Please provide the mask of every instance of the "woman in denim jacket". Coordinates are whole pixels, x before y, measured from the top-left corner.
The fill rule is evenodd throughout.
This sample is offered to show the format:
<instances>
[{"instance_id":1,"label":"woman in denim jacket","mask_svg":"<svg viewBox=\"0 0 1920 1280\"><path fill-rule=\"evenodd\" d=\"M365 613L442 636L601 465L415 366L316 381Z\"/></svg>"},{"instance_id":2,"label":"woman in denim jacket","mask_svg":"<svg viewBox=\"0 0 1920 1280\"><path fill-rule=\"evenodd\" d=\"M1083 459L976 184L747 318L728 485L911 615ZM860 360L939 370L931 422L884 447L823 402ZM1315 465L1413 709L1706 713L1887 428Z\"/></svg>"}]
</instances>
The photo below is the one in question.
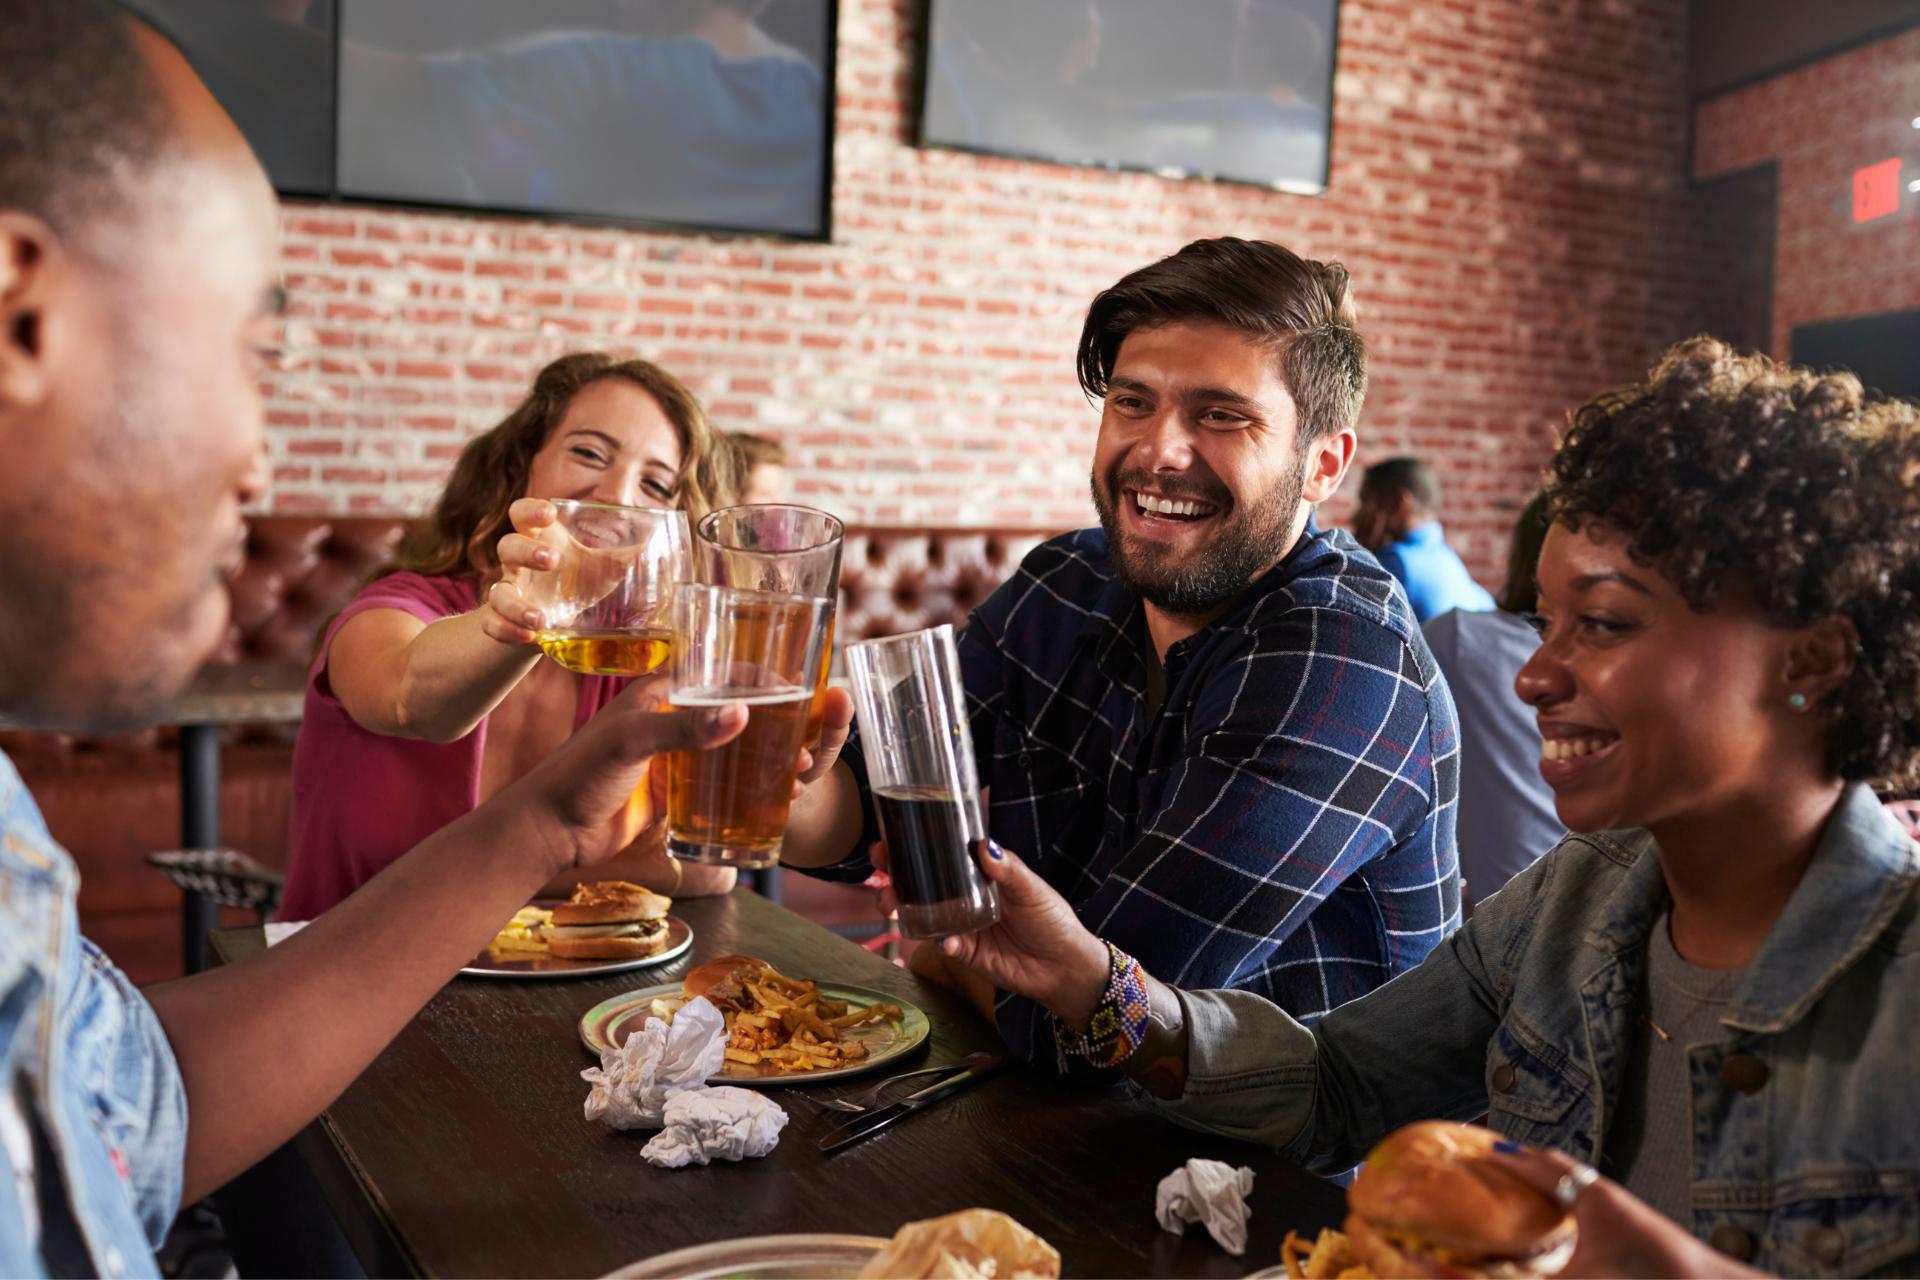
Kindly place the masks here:
<instances>
[{"instance_id":1,"label":"woman in denim jacket","mask_svg":"<svg viewBox=\"0 0 1920 1280\"><path fill-rule=\"evenodd\" d=\"M1540 566L1541 647L1516 682L1543 731L1542 770L1572 835L1492 898L1420 967L1307 1027L1249 993L1173 991L1100 942L1013 855L990 851L1005 914L994 930L944 943L949 955L1054 1011L1064 1049L1119 1062L1175 1116L1196 1126L1263 1142L1323 1173L1350 1168L1384 1133L1420 1117L1477 1118L1517 1144L1505 1159L1523 1176L1576 1193L1583 1244L1570 1269L1595 1274L1730 1274L1743 1262L1796 1275L1912 1272L1920 1260L1920 849L1886 817L1868 782L1913 782L1920 757L1920 419L1911 405L1865 400L1855 379L1784 368L1701 337L1671 350L1646 383L1604 394L1576 412L1551 466L1552 530ZM1587 1186L1577 1159L1608 1174Z\"/></svg>"}]
</instances>

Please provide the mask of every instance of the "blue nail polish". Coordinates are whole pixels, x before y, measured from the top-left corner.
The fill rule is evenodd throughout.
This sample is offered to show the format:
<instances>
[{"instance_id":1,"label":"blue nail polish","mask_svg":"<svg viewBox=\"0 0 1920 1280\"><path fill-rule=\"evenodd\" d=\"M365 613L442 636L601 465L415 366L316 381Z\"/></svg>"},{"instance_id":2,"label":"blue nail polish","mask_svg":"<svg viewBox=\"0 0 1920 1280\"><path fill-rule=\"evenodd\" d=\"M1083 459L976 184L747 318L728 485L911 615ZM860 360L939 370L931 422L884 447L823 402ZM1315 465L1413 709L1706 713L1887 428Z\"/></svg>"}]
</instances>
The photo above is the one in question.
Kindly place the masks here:
<instances>
[{"instance_id":1,"label":"blue nail polish","mask_svg":"<svg viewBox=\"0 0 1920 1280\"><path fill-rule=\"evenodd\" d=\"M988 854L994 861L999 861L1004 859L1004 852L1000 846L989 837L986 846Z\"/></svg>"},{"instance_id":2,"label":"blue nail polish","mask_svg":"<svg viewBox=\"0 0 1920 1280\"><path fill-rule=\"evenodd\" d=\"M1524 1149L1521 1144L1505 1139L1498 1139L1493 1144L1493 1150L1505 1154L1520 1154Z\"/></svg>"}]
</instances>

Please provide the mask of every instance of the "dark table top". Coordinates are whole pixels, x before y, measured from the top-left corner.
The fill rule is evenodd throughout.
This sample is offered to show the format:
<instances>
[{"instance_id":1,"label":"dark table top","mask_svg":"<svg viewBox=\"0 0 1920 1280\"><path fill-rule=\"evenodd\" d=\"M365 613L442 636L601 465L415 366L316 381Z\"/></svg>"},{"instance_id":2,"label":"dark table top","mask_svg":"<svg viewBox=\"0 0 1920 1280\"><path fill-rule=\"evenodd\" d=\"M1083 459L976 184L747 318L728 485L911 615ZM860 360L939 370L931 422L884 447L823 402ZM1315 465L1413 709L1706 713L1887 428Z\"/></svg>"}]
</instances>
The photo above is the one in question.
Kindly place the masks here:
<instances>
[{"instance_id":1,"label":"dark table top","mask_svg":"<svg viewBox=\"0 0 1920 1280\"><path fill-rule=\"evenodd\" d=\"M639 1156L650 1132L619 1132L584 1119L582 1070L597 1064L578 1039L579 1016L606 997L681 978L691 965L733 950L759 956L791 975L876 988L918 1003L933 1022L928 1050L892 1069L943 1063L998 1044L994 1031L965 1001L742 889L722 898L681 900L673 910L695 930L693 950L673 963L603 978L539 982L457 978L441 992L298 1143L372 1274L597 1276L642 1258L696 1244L759 1234L834 1232L889 1236L904 1222L976 1206L1006 1211L1057 1247L1067 1276L1237 1276L1275 1263L1285 1232L1338 1224L1345 1203L1341 1190L1255 1146L1179 1128L1119 1088L1089 1093L1025 1069L1005 1073L830 1156L815 1142L849 1117L808 1100L871 1084L880 1074L828 1085L770 1090L791 1117L776 1149L767 1158L677 1170L654 1169ZM1196 1155L1254 1168L1250 1248L1242 1259L1227 1255L1196 1225L1179 1238L1159 1230L1153 1219L1154 1190L1162 1176ZM262 948L260 929L216 932L215 949L229 962Z\"/></svg>"},{"instance_id":2,"label":"dark table top","mask_svg":"<svg viewBox=\"0 0 1920 1280\"><path fill-rule=\"evenodd\" d=\"M297 722L302 718L306 673L305 663L278 661L248 661L232 663L211 663L200 670L188 687L168 703L159 719L168 723L205 725Z\"/></svg>"}]
</instances>

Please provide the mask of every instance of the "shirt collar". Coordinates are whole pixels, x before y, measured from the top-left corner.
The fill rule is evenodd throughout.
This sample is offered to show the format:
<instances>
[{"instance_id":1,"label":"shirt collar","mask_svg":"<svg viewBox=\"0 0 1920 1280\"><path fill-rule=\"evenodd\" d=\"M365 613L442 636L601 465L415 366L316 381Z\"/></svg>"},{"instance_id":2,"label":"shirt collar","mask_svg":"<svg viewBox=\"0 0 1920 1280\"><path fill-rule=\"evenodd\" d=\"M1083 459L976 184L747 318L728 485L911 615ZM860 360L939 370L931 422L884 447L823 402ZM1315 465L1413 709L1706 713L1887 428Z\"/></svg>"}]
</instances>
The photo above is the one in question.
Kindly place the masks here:
<instances>
[{"instance_id":1,"label":"shirt collar","mask_svg":"<svg viewBox=\"0 0 1920 1280\"><path fill-rule=\"evenodd\" d=\"M1722 1021L1757 1033L1777 1033L1797 1022L1885 931L1920 878L1920 852L1883 810L1868 786L1855 783L1845 791L1797 888L1744 975ZM1620 886L1608 897L1587 936L1590 942L1615 956L1643 945L1667 897L1655 843L1649 833L1621 833L1617 840L1640 852Z\"/></svg>"}]
</instances>

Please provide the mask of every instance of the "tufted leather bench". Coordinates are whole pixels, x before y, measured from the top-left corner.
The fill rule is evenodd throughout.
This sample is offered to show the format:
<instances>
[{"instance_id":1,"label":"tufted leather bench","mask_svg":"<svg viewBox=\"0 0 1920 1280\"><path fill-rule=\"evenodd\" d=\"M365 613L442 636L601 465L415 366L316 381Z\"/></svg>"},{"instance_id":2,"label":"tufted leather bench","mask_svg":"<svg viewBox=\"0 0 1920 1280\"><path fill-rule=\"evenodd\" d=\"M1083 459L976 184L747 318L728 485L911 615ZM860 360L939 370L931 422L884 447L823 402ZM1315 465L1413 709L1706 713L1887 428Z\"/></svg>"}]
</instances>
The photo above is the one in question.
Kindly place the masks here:
<instances>
[{"instance_id":1,"label":"tufted leather bench","mask_svg":"<svg viewBox=\"0 0 1920 1280\"><path fill-rule=\"evenodd\" d=\"M181 833L177 733L165 726L134 733L96 737L0 730L0 741L39 804L55 837L72 853L81 871L80 909L84 930L140 983L173 976L180 970L180 892L143 862L147 854L177 847ZM406 527L402 519L366 517L258 516L250 520L246 564L232 585L232 622L215 661L306 660L322 623L343 605L370 571L389 557ZM1048 533L1036 530L849 529L843 560L838 642L868 638L949 622L959 625ZM294 726L239 726L223 732L220 809L223 842L275 867L284 866ZM252 916L234 912L228 923L251 923Z\"/></svg>"}]
</instances>

